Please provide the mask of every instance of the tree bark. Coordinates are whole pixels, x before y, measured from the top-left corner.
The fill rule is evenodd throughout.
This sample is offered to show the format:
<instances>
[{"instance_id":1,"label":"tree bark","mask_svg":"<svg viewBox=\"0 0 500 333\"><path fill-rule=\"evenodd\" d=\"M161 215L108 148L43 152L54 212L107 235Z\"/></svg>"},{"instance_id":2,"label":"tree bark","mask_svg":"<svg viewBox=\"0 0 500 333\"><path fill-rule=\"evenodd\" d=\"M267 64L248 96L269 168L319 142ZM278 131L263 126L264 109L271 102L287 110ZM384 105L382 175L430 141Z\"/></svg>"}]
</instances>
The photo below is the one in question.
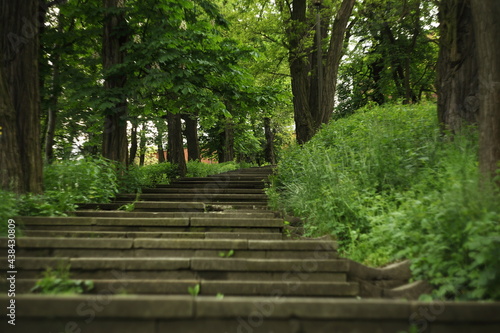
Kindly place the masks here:
<instances>
[{"instance_id":1,"label":"tree bark","mask_svg":"<svg viewBox=\"0 0 500 333\"><path fill-rule=\"evenodd\" d=\"M228 162L233 161L235 157L234 148L234 124L232 120L233 119L226 119L225 123L224 134L224 162Z\"/></svg>"},{"instance_id":2,"label":"tree bark","mask_svg":"<svg viewBox=\"0 0 500 333\"><path fill-rule=\"evenodd\" d=\"M141 127L140 135L139 152L139 164L140 166L144 166L145 161L146 147L147 142L146 133L144 126L144 123Z\"/></svg>"},{"instance_id":3,"label":"tree bark","mask_svg":"<svg viewBox=\"0 0 500 333\"><path fill-rule=\"evenodd\" d=\"M480 91L480 107L479 126L480 130L479 149L479 164L482 175L487 178L494 178L500 166L500 56L500 41L498 37L500 34L500 3L496 0L471 0L474 23L475 33L477 44L478 56ZM496 181L500 184L500 180Z\"/></svg>"},{"instance_id":4,"label":"tree bark","mask_svg":"<svg viewBox=\"0 0 500 333\"><path fill-rule=\"evenodd\" d=\"M267 117L265 118L264 119L264 126L266 142L265 151L265 161L273 165L276 164L276 159L274 147L274 138L275 136L271 126L271 119Z\"/></svg>"},{"instance_id":5,"label":"tree bark","mask_svg":"<svg viewBox=\"0 0 500 333\"><path fill-rule=\"evenodd\" d=\"M40 134L40 106L38 61L39 45L39 28L43 23L43 19L40 15L39 1L35 0L17 1L1 0L0 5L0 124L2 134L0 138L0 185L2 189L9 190L19 193L31 192L36 193L42 192L43 169Z\"/></svg>"},{"instance_id":6,"label":"tree bark","mask_svg":"<svg viewBox=\"0 0 500 333\"><path fill-rule=\"evenodd\" d=\"M167 160L171 163L177 166L179 176L185 176L187 171L186 166L182 133L181 114L174 114L170 112L167 112L168 130L168 143Z\"/></svg>"},{"instance_id":7,"label":"tree bark","mask_svg":"<svg viewBox=\"0 0 500 333\"><path fill-rule=\"evenodd\" d=\"M158 163L162 163L165 162L165 158L163 142L163 131L162 129L163 127L161 123L156 123L157 131L158 132L156 140L158 156ZM161 119L160 122L162 121Z\"/></svg>"},{"instance_id":8,"label":"tree bark","mask_svg":"<svg viewBox=\"0 0 500 333\"><path fill-rule=\"evenodd\" d=\"M182 118L185 124L184 136L186 137L188 153L188 161L195 161L200 160L200 148L198 136L198 121L196 115L184 114Z\"/></svg>"},{"instance_id":9,"label":"tree bark","mask_svg":"<svg viewBox=\"0 0 500 333\"><path fill-rule=\"evenodd\" d=\"M311 20L312 15L308 15L308 0L293 0L289 8L290 14L290 23L286 32L288 41L289 58L296 130L296 138L299 145L309 141L322 124L329 121L334 109L338 72L341 58L344 51L346 29L356 0L343 0L332 25L328 48L321 62L324 71L319 70L320 62L314 59L314 55L322 54L319 49L323 47L318 39L314 44L315 48L310 47L308 41L313 34L313 27L315 23ZM313 91L322 88L321 92Z\"/></svg>"},{"instance_id":10,"label":"tree bark","mask_svg":"<svg viewBox=\"0 0 500 333\"><path fill-rule=\"evenodd\" d=\"M298 143L302 144L310 140L314 134L312 114L309 106L310 86L310 81L309 74L311 69L308 57L312 51L306 47L306 40L310 35L310 25L307 21L307 4L305 0L293 0L291 11L291 22L287 32L289 51L289 59L294 111L294 118L296 129L296 138Z\"/></svg>"},{"instance_id":11,"label":"tree bark","mask_svg":"<svg viewBox=\"0 0 500 333\"><path fill-rule=\"evenodd\" d=\"M453 133L459 132L464 125L477 123L479 115L479 84L476 39L474 30L470 0L442 0L440 4L440 50L438 64L437 88L438 92L438 118L443 130Z\"/></svg>"},{"instance_id":12,"label":"tree bark","mask_svg":"<svg viewBox=\"0 0 500 333\"><path fill-rule=\"evenodd\" d=\"M107 92L108 96L112 96L120 101L115 103L115 105L105 110L105 120L103 138L103 151L102 153L104 157L118 162L124 165L128 165L127 119L127 102L125 97L122 92L126 82L126 74L120 73L116 73L110 74L109 71L115 66L123 63L125 54L122 49L127 40L126 31L127 27L127 23L123 14L116 10L125 8L125 0L103 0L105 9L107 12L104 20L103 43L103 67L105 74L104 88Z\"/></svg>"},{"instance_id":13,"label":"tree bark","mask_svg":"<svg viewBox=\"0 0 500 333\"><path fill-rule=\"evenodd\" d=\"M328 51L326 56L325 75L323 87L322 102L321 100L322 111L321 118L316 120L316 126L315 130L318 130L322 123L327 123L331 118L335 104L335 96L337 84L338 73L341 59L344 52L344 48L346 31L354 6L356 0L343 0L332 27L330 41Z\"/></svg>"},{"instance_id":14,"label":"tree bark","mask_svg":"<svg viewBox=\"0 0 500 333\"><path fill-rule=\"evenodd\" d=\"M138 147L138 138L137 136L138 124L137 120L132 123L131 134L131 139L130 152L129 163L134 165L134 161L137 155Z\"/></svg>"}]
</instances>

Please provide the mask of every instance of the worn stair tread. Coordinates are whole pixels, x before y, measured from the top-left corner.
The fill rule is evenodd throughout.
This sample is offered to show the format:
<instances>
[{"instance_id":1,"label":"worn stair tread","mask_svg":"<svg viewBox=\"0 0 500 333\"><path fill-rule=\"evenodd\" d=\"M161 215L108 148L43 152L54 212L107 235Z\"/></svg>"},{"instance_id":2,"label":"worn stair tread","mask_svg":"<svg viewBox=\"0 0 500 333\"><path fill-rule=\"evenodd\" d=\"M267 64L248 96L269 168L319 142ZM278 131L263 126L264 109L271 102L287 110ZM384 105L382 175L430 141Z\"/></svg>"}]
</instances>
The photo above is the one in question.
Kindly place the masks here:
<instances>
[{"instance_id":1,"label":"worn stair tread","mask_svg":"<svg viewBox=\"0 0 500 333\"><path fill-rule=\"evenodd\" d=\"M133 294L184 295L188 294L188 287L193 287L199 284L199 295L213 295L222 294L226 296L297 296L320 297L343 297L356 296L358 289L357 283L347 282L329 282L303 281L299 282L295 281L216 281L192 279L188 280L150 279L139 279L135 280L127 279L96 279L91 281L93 282L93 289L86 292L89 293L109 293L118 294L122 293ZM16 290L20 293L28 293L37 283L38 279L18 279L16 282Z\"/></svg>"},{"instance_id":2,"label":"worn stair tread","mask_svg":"<svg viewBox=\"0 0 500 333\"><path fill-rule=\"evenodd\" d=\"M274 218L276 213L268 211L244 212L219 212L143 212L111 211L81 210L71 213L76 216L81 217L123 217L146 218L180 218L203 217L238 218L244 217L251 218Z\"/></svg>"},{"instance_id":3,"label":"worn stair tread","mask_svg":"<svg viewBox=\"0 0 500 333\"><path fill-rule=\"evenodd\" d=\"M202 188L143 188L142 191L143 195L145 193L149 194L154 193L166 194L171 193L194 194L207 194L205 193L214 194L261 194L265 193L263 189L249 189L227 188L223 188L216 186L206 186Z\"/></svg>"},{"instance_id":4,"label":"worn stair tread","mask_svg":"<svg viewBox=\"0 0 500 333\"><path fill-rule=\"evenodd\" d=\"M401 320L407 323L412 313L419 313L419 309L429 309L437 306L432 302L390 300L379 300L331 298L320 299L316 298L244 297L230 296L219 299L212 296L201 296L194 298L190 296L136 295L109 295L107 300L108 304L102 307L98 318L130 318L153 319L192 318L235 318L242 317L246 318L254 311L262 311L266 305L266 318L305 318L321 320L349 319L358 320ZM75 310L82 304L95 301L95 295L67 296L63 297L40 295L18 295L16 298L17 310L16 314L21 322L23 318L78 318L79 314ZM442 301L440 305L440 314L434 317L433 321L458 323L465 322L500 324L500 302L452 302ZM0 299L3 304L8 302L8 297L1 294Z\"/></svg>"},{"instance_id":5,"label":"worn stair tread","mask_svg":"<svg viewBox=\"0 0 500 333\"><path fill-rule=\"evenodd\" d=\"M120 249L143 248L176 249L231 249L236 250L240 249L251 250L277 250L292 251L305 250L321 252L322 251L331 251L337 249L337 244L330 241L320 241L310 240L298 241L276 240L250 240L242 239L238 240L220 239L165 239L149 238L119 239L77 238L79 239L47 237L22 237L17 240L17 247L22 248L89 248ZM0 238L0 247L7 248L8 238Z\"/></svg>"},{"instance_id":6,"label":"worn stair tread","mask_svg":"<svg viewBox=\"0 0 500 333\"><path fill-rule=\"evenodd\" d=\"M83 226L87 225L92 226L116 226L120 225L125 226L189 226L190 218L136 218L114 217L52 217L30 216L28 217L18 217L15 219L26 226L47 225L68 225Z\"/></svg>"},{"instance_id":7,"label":"worn stair tread","mask_svg":"<svg viewBox=\"0 0 500 333\"><path fill-rule=\"evenodd\" d=\"M19 257L17 260L17 266L22 270L40 270L49 267L56 267L62 264L70 264L72 270L164 270L222 271L239 272L284 272L305 271L307 274L348 272L348 264L345 260L339 259L321 259L317 260L303 259L265 259L243 258L199 258L131 257L122 258L120 257L95 258L85 257L79 258L61 257L57 258L37 257Z\"/></svg>"},{"instance_id":8,"label":"worn stair tread","mask_svg":"<svg viewBox=\"0 0 500 333\"><path fill-rule=\"evenodd\" d=\"M253 239L264 240L271 239L278 240L283 238L282 233L270 232L208 232L195 232L191 231L187 232L181 232L137 231L71 231L49 230L25 230L24 235L31 237L82 238L150 238L173 239Z\"/></svg>"},{"instance_id":9,"label":"worn stair tread","mask_svg":"<svg viewBox=\"0 0 500 333\"><path fill-rule=\"evenodd\" d=\"M166 227L171 226L190 227L247 227L252 228L261 227L278 228L283 227L283 220L276 218L230 218L218 216L212 217L173 218L139 218L117 217L18 217L17 220L27 226L50 225L55 226L59 225L88 226L133 226L142 227L147 226Z\"/></svg>"}]
</instances>

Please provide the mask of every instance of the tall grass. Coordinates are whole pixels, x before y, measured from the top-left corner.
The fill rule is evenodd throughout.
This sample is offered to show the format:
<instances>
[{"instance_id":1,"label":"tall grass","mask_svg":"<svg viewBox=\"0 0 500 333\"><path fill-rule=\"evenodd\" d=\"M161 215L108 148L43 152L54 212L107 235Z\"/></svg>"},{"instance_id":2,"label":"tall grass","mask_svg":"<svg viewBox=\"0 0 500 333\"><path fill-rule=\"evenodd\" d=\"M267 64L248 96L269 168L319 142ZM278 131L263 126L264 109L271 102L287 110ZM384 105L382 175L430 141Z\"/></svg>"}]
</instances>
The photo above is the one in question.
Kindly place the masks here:
<instances>
[{"instance_id":1,"label":"tall grass","mask_svg":"<svg viewBox=\"0 0 500 333\"><path fill-rule=\"evenodd\" d=\"M391 105L380 107L368 106L348 118L338 120L326 126L309 142L302 147L293 147L279 164L277 176L269 193L275 203L306 221L305 230L307 235L315 236L329 234L337 238L342 253L350 258L372 265L381 265L404 258L412 259L412 268L416 278L425 278L437 286L436 295L477 299L500 297L500 281L495 272L500 271L500 202L497 189L479 182L477 163L477 136L474 130L467 131L451 140L439 134L435 106L431 104L409 106Z\"/></svg>"}]
</instances>

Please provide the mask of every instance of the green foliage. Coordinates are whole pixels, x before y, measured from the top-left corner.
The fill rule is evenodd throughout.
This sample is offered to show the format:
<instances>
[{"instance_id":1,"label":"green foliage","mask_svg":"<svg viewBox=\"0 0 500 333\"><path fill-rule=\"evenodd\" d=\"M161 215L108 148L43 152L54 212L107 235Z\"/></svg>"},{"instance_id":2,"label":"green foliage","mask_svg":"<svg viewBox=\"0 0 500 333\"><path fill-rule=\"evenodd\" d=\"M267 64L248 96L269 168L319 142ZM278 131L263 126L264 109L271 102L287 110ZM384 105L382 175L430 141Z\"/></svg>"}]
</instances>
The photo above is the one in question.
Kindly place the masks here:
<instances>
[{"instance_id":1,"label":"green foliage","mask_svg":"<svg viewBox=\"0 0 500 333\"><path fill-rule=\"evenodd\" d=\"M201 284L196 284L196 285L192 287L188 287L188 292L191 296L196 297L199 295L201 286L199 285Z\"/></svg>"},{"instance_id":2,"label":"green foliage","mask_svg":"<svg viewBox=\"0 0 500 333\"><path fill-rule=\"evenodd\" d=\"M126 193L131 193L140 192L142 187L153 186L157 184L168 184L170 180L177 177L177 170L172 163L164 162L139 167L141 166L132 165L128 166L125 170L121 170L118 175L118 180L119 184L118 186L119 192Z\"/></svg>"},{"instance_id":3,"label":"green foliage","mask_svg":"<svg viewBox=\"0 0 500 333\"><path fill-rule=\"evenodd\" d=\"M224 258L229 258L233 256L234 256L234 250L230 249L232 250L226 251L228 252L222 251L221 250L218 254L219 257Z\"/></svg>"},{"instance_id":4,"label":"green foliage","mask_svg":"<svg viewBox=\"0 0 500 333\"><path fill-rule=\"evenodd\" d=\"M117 180L117 173L113 163L104 159L90 159L88 158L75 161L71 160L65 160L56 162L44 168L44 183L45 191L43 195L38 195L28 194L20 198L20 203L19 214L28 216L33 215L44 216L65 215L65 212L76 210L76 203L98 203L109 202L118 191Z\"/></svg>"},{"instance_id":5,"label":"green foliage","mask_svg":"<svg viewBox=\"0 0 500 333\"><path fill-rule=\"evenodd\" d=\"M500 213L498 188L480 181L478 175L476 130L465 131L451 140L439 135L434 106L429 104L411 106L389 105L382 107L366 107L348 118L341 119L326 126L308 143L301 147L293 147L280 164L272 188L268 191L275 203L281 201L285 208L306 221L305 228L307 234L317 236L329 233L338 239L341 252L353 259L372 265L379 265L406 258L412 259L412 270L416 278L428 280L437 287L433 296L472 299L500 299L500 281L496 272L500 271Z\"/></svg>"},{"instance_id":6,"label":"green foliage","mask_svg":"<svg viewBox=\"0 0 500 333\"><path fill-rule=\"evenodd\" d=\"M186 177L204 177L230 171L254 166L253 164L245 163L241 163L231 162L208 164L197 161L189 161L187 164L187 172Z\"/></svg>"},{"instance_id":7,"label":"green foliage","mask_svg":"<svg viewBox=\"0 0 500 333\"><path fill-rule=\"evenodd\" d=\"M80 294L91 291L94 286L93 281L89 280L74 280L70 279L70 266L69 265L60 264L56 269L48 268L43 273L43 278L37 281L35 286L31 290L31 292L45 294Z\"/></svg>"},{"instance_id":8,"label":"green foliage","mask_svg":"<svg viewBox=\"0 0 500 333\"><path fill-rule=\"evenodd\" d=\"M6 237L8 234L8 220L14 218L14 216L18 215L18 209L16 195L10 192L5 191L0 189L0 237ZM19 228L16 228L16 233L19 232Z\"/></svg>"},{"instance_id":9,"label":"green foliage","mask_svg":"<svg viewBox=\"0 0 500 333\"><path fill-rule=\"evenodd\" d=\"M356 24L352 26L350 47L346 51L346 60L342 62L339 72L339 83L337 92L339 102L336 106L336 116L343 116L350 113L372 101L380 104L401 99L415 102L431 98L435 91L436 67L439 49L437 41L438 37L436 3L432 1L411 0L401 1L373 0L366 0L357 4L354 13Z\"/></svg>"}]
</instances>

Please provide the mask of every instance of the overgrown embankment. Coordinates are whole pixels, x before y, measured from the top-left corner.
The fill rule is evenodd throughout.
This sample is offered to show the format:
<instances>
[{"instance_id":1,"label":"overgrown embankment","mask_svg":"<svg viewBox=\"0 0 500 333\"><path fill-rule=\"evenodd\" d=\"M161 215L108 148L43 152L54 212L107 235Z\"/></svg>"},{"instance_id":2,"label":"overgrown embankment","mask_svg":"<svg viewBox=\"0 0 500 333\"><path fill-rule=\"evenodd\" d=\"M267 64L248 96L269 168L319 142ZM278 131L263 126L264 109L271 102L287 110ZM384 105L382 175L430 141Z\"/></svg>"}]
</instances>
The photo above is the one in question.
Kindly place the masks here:
<instances>
[{"instance_id":1,"label":"overgrown embankment","mask_svg":"<svg viewBox=\"0 0 500 333\"><path fill-rule=\"evenodd\" d=\"M340 243L340 249L344 255L366 264L379 265L406 258L412 259L414 277L428 280L437 287L434 297L450 297L466 299L500 299L500 199L497 188L479 184L477 152L477 132L472 128L452 140L439 134L435 104L423 104L410 106L388 105L381 107L370 106L360 110L350 117L338 120L326 126L309 142L302 147L292 147L284 156L278 167L273 185L268 192L274 204L305 220L305 233L310 236L333 235Z\"/></svg>"}]
</instances>

